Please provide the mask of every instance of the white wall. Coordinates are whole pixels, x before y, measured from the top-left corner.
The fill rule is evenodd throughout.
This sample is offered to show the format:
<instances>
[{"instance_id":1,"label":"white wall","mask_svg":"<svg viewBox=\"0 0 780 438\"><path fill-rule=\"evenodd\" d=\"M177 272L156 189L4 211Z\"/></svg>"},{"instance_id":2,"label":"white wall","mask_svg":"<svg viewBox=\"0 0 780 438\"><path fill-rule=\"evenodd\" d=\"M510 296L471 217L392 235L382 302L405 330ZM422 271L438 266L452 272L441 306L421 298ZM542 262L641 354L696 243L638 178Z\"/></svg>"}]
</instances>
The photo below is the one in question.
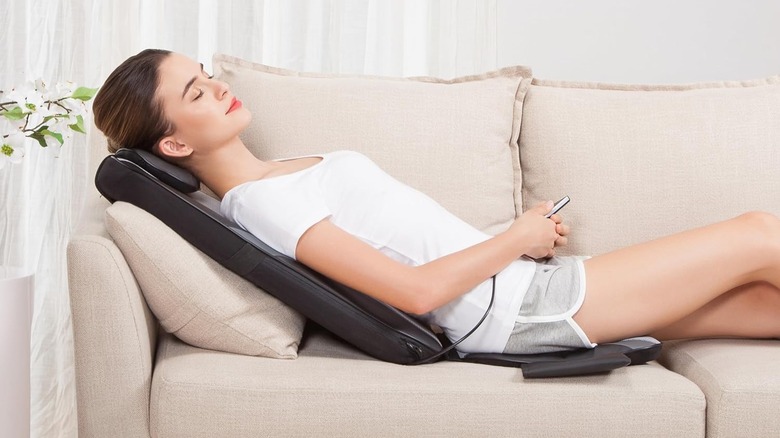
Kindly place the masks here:
<instances>
[{"instance_id":1,"label":"white wall","mask_svg":"<svg viewBox=\"0 0 780 438\"><path fill-rule=\"evenodd\" d=\"M780 0L499 0L497 8L497 66L520 64L531 66L537 78L628 83L670 83L759 78L780 73Z\"/></svg>"}]
</instances>

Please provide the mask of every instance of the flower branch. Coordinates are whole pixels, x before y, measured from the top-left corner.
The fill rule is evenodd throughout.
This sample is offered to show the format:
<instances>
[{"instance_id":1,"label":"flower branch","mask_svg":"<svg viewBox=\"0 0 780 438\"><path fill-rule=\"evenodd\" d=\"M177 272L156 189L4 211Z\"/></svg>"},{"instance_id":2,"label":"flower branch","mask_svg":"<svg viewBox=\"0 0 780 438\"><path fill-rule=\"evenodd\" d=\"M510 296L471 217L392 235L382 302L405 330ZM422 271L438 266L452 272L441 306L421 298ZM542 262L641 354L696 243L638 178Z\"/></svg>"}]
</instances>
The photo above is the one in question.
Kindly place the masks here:
<instances>
[{"instance_id":1,"label":"flower branch","mask_svg":"<svg viewBox=\"0 0 780 438\"><path fill-rule=\"evenodd\" d=\"M97 89L82 87L75 87L73 83L67 82L58 83L52 88L47 87L41 79L29 82L6 93L0 90L0 147L0 169L9 161L15 163L20 161L24 154L24 146L27 139L35 140L41 147L57 146L61 147L73 132L86 134L83 117L86 113L86 102L93 98Z\"/></svg>"}]
</instances>

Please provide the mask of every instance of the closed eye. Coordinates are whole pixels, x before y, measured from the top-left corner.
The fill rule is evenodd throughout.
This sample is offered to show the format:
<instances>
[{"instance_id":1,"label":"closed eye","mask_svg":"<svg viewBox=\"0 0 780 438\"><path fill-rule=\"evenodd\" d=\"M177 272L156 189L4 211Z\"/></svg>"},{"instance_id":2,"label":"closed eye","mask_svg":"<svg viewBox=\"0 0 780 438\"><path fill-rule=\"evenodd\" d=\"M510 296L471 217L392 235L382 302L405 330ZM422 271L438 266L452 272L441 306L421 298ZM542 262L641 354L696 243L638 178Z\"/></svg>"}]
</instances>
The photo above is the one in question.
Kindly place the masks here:
<instances>
[{"instance_id":1,"label":"closed eye","mask_svg":"<svg viewBox=\"0 0 780 438\"><path fill-rule=\"evenodd\" d=\"M201 97L202 97L204 93L203 89L199 88L197 89L198 93L194 99L192 101L197 100ZM201 62L201 71L204 76L208 79L212 79L214 76L207 73L203 70L203 65Z\"/></svg>"}]
</instances>

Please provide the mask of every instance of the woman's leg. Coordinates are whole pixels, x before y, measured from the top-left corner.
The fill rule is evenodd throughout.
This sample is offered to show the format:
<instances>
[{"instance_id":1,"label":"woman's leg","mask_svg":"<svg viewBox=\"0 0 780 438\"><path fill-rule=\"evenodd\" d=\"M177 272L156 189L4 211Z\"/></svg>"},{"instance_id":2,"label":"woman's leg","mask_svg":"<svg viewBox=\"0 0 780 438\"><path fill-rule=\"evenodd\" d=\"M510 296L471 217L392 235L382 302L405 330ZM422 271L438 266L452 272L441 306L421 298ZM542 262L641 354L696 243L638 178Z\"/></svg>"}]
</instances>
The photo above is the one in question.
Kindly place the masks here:
<instances>
[{"instance_id":1,"label":"woman's leg","mask_svg":"<svg viewBox=\"0 0 780 438\"><path fill-rule=\"evenodd\" d=\"M733 219L597 256L585 261L587 293L583 305L574 318L593 342L605 342L652 333L671 335L693 333L697 336L744 336L746 332L736 326L748 324L748 332L753 333L751 318L743 314L771 312L777 324L769 330L780 337L780 301L761 303L780 288L780 220L771 214L752 212ZM728 314L739 309L741 316ZM752 283L765 284L761 286L746 286ZM727 297L712 302L722 295ZM714 331L709 335L707 327Z\"/></svg>"},{"instance_id":2,"label":"woman's leg","mask_svg":"<svg viewBox=\"0 0 780 438\"><path fill-rule=\"evenodd\" d=\"M756 282L739 287L719 296L698 310L678 321L649 334L654 337L661 340L675 339L725 337L760 338L780 338L780 322L778 316L780 309L780 290L767 282Z\"/></svg>"}]
</instances>

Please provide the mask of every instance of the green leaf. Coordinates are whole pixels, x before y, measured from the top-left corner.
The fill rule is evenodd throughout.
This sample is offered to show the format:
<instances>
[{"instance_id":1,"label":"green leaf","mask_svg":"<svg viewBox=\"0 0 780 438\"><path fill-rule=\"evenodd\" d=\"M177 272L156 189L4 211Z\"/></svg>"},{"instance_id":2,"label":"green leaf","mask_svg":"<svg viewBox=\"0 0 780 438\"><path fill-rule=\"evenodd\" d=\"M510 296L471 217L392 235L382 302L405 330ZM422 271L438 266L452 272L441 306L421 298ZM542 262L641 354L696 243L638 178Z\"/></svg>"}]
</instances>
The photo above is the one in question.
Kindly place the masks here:
<instances>
[{"instance_id":1,"label":"green leaf","mask_svg":"<svg viewBox=\"0 0 780 438\"><path fill-rule=\"evenodd\" d=\"M23 111L21 107L17 106L13 108L13 109L5 111L0 112L0 114L10 120L19 120L24 118L25 117L25 113Z\"/></svg>"},{"instance_id":2,"label":"green leaf","mask_svg":"<svg viewBox=\"0 0 780 438\"><path fill-rule=\"evenodd\" d=\"M77 116L77 123L69 125L68 125L73 131L78 132L84 134L86 134L83 117L81 115Z\"/></svg>"},{"instance_id":3,"label":"green leaf","mask_svg":"<svg viewBox=\"0 0 780 438\"><path fill-rule=\"evenodd\" d=\"M29 135L28 137L38 141L39 145L45 148L47 145L44 137L40 132L36 132L34 133Z\"/></svg>"},{"instance_id":4,"label":"green leaf","mask_svg":"<svg viewBox=\"0 0 780 438\"><path fill-rule=\"evenodd\" d=\"M77 99L84 101L90 100L97 92L97 88L78 87L73 93L71 97Z\"/></svg>"},{"instance_id":5,"label":"green leaf","mask_svg":"<svg viewBox=\"0 0 780 438\"><path fill-rule=\"evenodd\" d=\"M43 129L38 132L43 135L47 135L52 137L56 139L60 144L61 145L64 143L62 135L58 133L50 131L47 129Z\"/></svg>"}]
</instances>

